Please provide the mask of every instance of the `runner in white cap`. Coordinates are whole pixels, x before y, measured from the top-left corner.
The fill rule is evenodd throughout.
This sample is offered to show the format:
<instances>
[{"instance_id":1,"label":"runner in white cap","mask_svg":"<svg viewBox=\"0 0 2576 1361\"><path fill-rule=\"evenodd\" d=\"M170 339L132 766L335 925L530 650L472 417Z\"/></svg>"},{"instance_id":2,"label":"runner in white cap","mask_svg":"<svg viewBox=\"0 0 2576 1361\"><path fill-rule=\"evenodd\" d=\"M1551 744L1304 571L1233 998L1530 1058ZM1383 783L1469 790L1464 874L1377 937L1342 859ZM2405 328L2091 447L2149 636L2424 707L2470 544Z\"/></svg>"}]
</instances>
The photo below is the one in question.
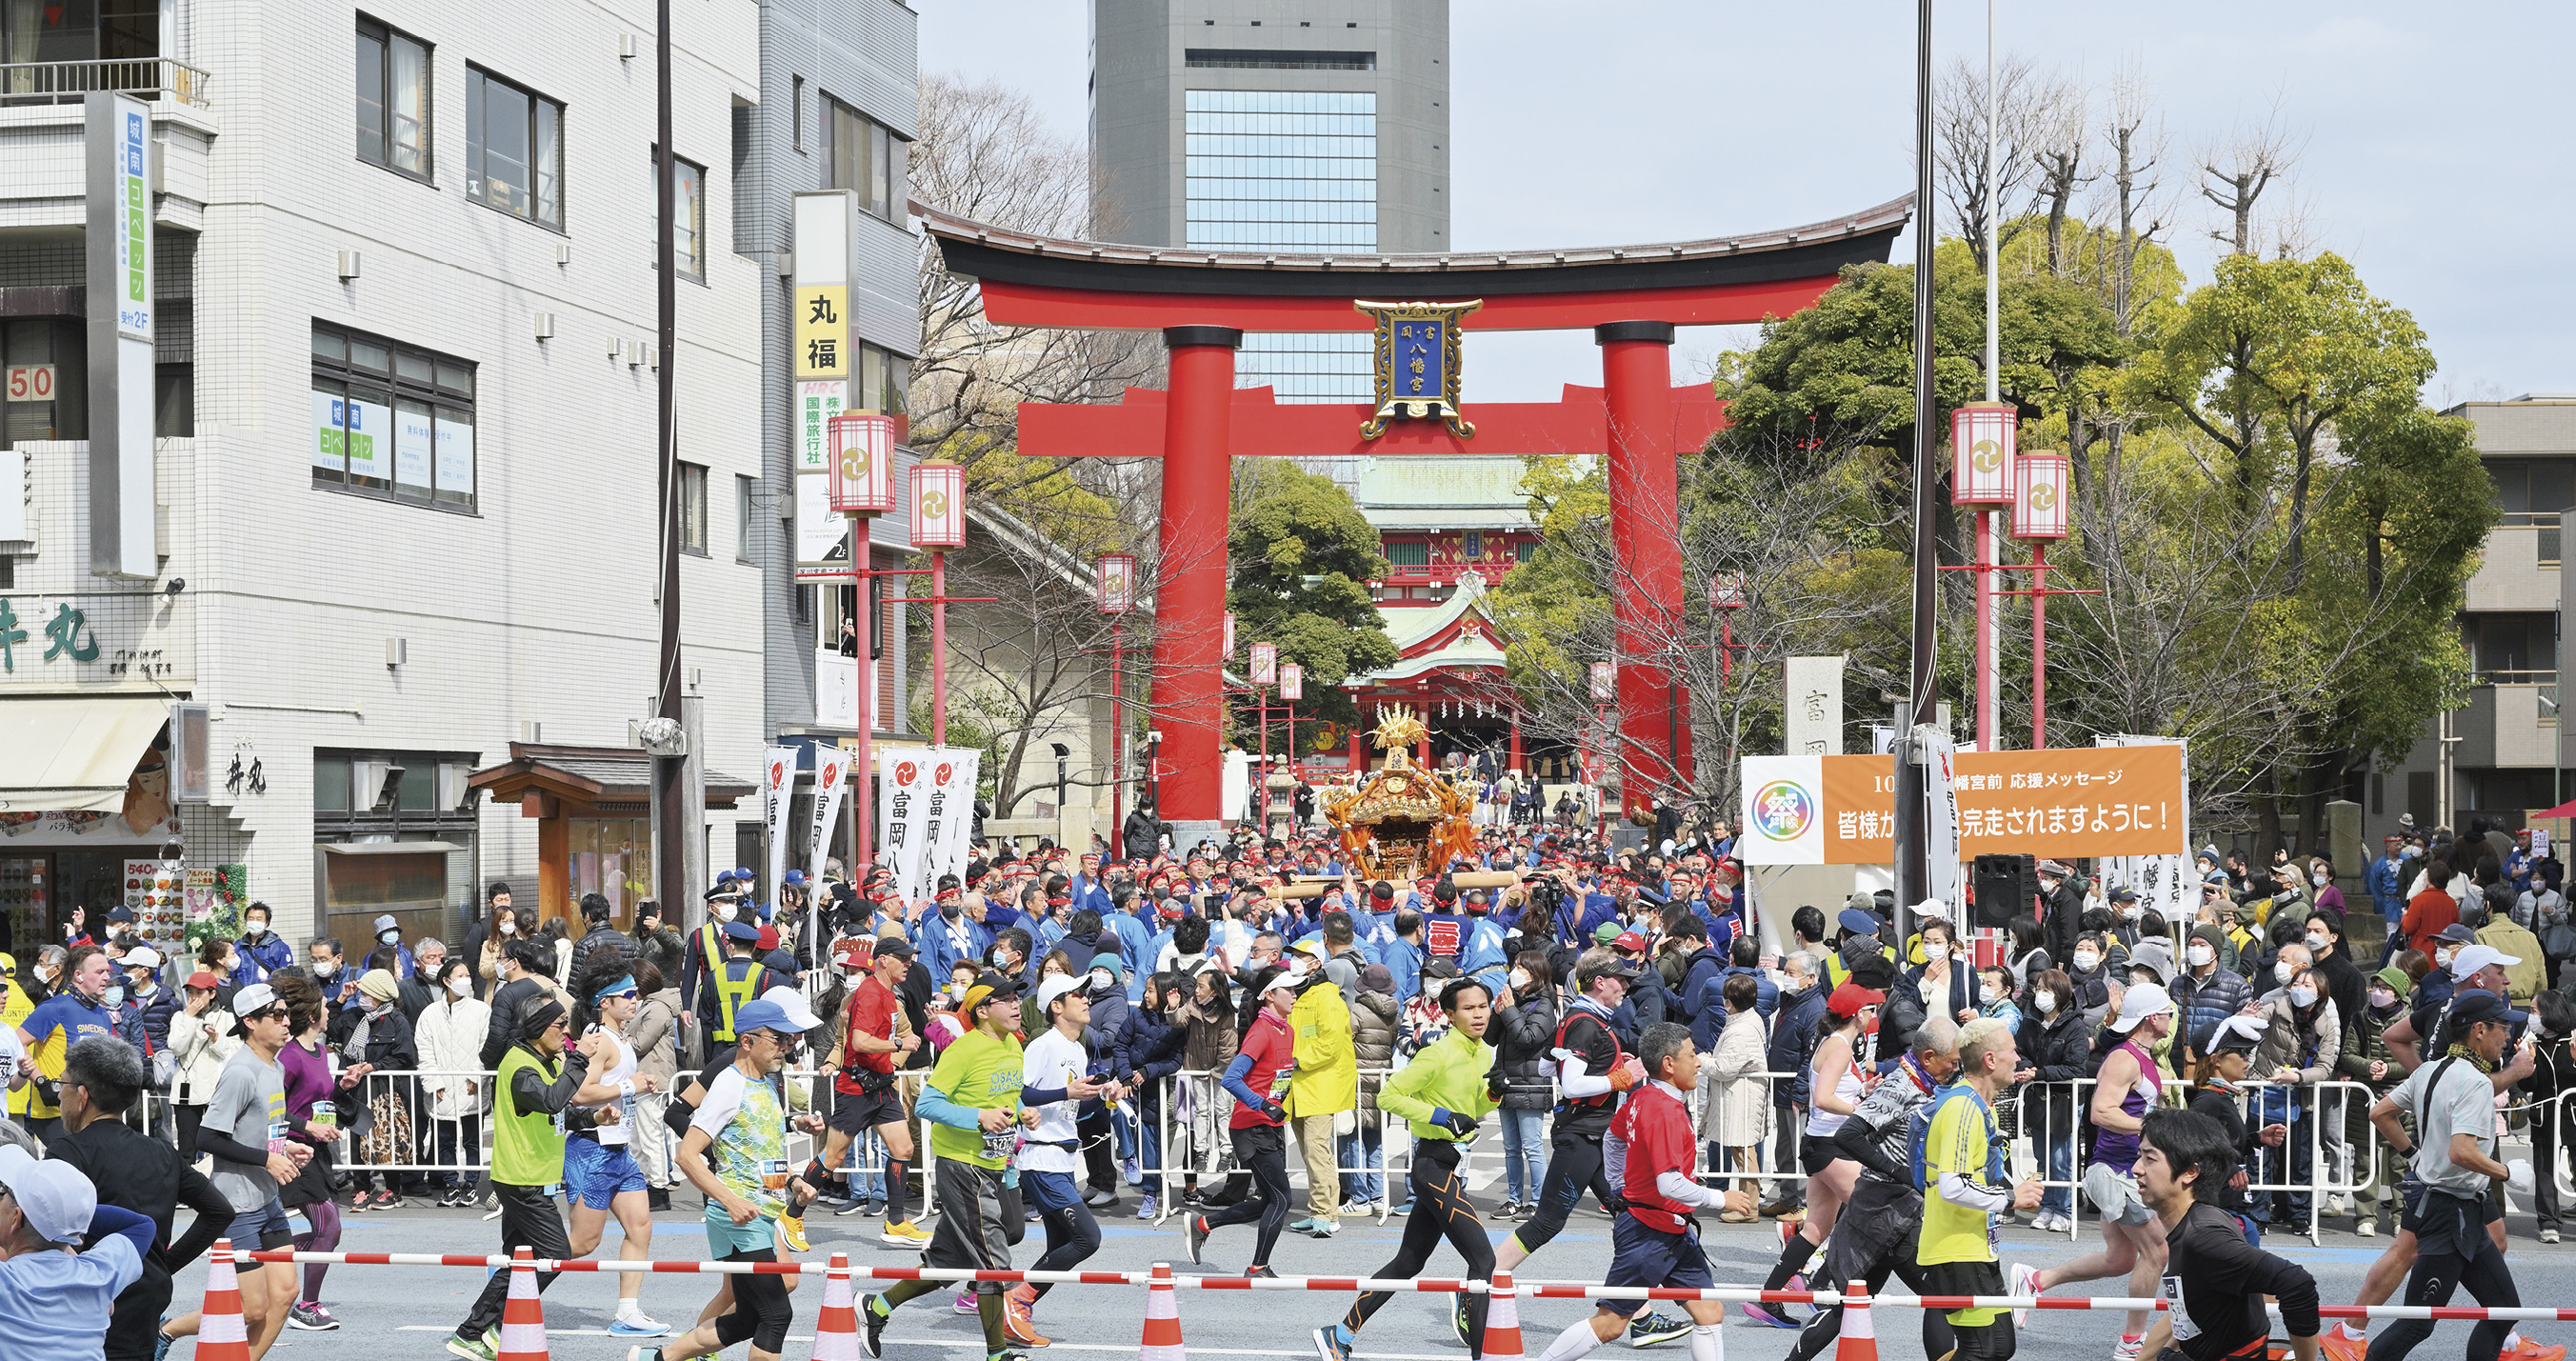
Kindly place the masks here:
<instances>
[{"instance_id":1,"label":"runner in white cap","mask_svg":"<svg viewBox=\"0 0 2576 1361\"><path fill-rule=\"evenodd\" d=\"M2176 1008L2162 986L2136 983L2127 988L2107 1031L2122 1038L2103 1058L2089 1109L2096 1138L2084 1179L2084 1191L2103 1218L2104 1248L2060 1267L2040 1270L2015 1262L2007 1274L2007 1295L2036 1295L2063 1284L2127 1275L2131 1299L2154 1295L2168 1257L2164 1229L2141 1196L2134 1173L2145 1115L2159 1104L2162 1083L2151 1048L2176 1025ZM2112 1361L2138 1361L2149 1322L2149 1311L2129 1310L2122 1337Z\"/></svg>"}]
</instances>

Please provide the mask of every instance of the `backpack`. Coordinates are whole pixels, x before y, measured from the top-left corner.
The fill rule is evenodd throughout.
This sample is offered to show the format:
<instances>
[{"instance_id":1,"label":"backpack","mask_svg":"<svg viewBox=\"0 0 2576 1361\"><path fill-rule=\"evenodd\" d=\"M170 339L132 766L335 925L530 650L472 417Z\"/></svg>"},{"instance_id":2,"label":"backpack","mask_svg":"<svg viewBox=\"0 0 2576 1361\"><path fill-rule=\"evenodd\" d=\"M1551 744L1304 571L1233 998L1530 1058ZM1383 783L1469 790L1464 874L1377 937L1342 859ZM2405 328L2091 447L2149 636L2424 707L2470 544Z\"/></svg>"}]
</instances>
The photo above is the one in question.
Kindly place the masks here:
<instances>
[{"instance_id":1,"label":"backpack","mask_svg":"<svg viewBox=\"0 0 2576 1361\"><path fill-rule=\"evenodd\" d=\"M1551 1054L1565 1050L1567 1031L1577 1018L1587 1016L1598 1024L1611 1039L1614 1052L1613 1069L1629 1057L1616 1031L1609 1024L1607 1018L1580 1008L1569 1007L1557 1025L1551 1044ZM1558 1109L1579 1108L1589 1110L1600 1109L1616 1103L1620 1094L1615 1091L1587 1098L1559 1098Z\"/></svg>"}]
</instances>

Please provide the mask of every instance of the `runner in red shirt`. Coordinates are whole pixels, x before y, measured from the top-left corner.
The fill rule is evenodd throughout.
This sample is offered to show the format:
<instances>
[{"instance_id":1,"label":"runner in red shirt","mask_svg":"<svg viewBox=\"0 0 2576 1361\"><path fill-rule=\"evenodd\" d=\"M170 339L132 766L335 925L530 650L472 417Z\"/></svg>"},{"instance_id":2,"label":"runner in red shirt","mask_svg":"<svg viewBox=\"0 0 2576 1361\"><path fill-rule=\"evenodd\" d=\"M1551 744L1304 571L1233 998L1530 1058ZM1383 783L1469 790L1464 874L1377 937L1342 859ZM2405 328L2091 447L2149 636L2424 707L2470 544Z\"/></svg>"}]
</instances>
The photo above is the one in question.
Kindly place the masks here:
<instances>
[{"instance_id":1,"label":"runner in red shirt","mask_svg":"<svg viewBox=\"0 0 2576 1361\"><path fill-rule=\"evenodd\" d=\"M885 1172L887 1207L880 1242L901 1247L925 1247L932 1235L912 1224L906 1211L905 1171L915 1152L904 1105L894 1074L900 1061L919 1047L917 1036L895 1037L895 1020L902 1008L896 990L910 969L916 951L900 937L888 936L875 941L871 971L851 990L840 1043L826 1061L835 1069L828 1137L820 1157L809 1164L800 1178L811 1188L828 1184L854 1140L873 1128L888 1151Z\"/></svg>"},{"instance_id":2,"label":"runner in red shirt","mask_svg":"<svg viewBox=\"0 0 2576 1361\"><path fill-rule=\"evenodd\" d=\"M1694 1212L1722 1208L1723 1192L1697 1182L1697 1146L1685 1095L1699 1084L1697 1055L1687 1026L1658 1022L1645 1029L1638 1056L1654 1080L1634 1089L1613 1119L1610 1134L1627 1148L1621 1178L1624 1206L1614 1223L1614 1256L1604 1284L1627 1287L1709 1288L1715 1281L1701 1244ZM1603 1299L1592 1317L1569 1327L1552 1342L1539 1361L1574 1361L1625 1332L1629 1317L1648 1303L1642 1299ZM1689 1352L1694 1361L1722 1361L1723 1301L1694 1299L1682 1302L1693 1323Z\"/></svg>"},{"instance_id":3,"label":"runner in red shirt","mask_svg":"<svg viewBox=\"0 0 2576 1361\"><path fill-rule=\"evenodd\" d=\"M1301 955L1297 967L1275 967L1258 976L1254 989L1264 1002L1221 1081L1236 1102L1229 1123L1236 1163L1254 1177L1254 1195L1208 1215L1194 1215L1185 1221L1185 1241L1193 1263L1202 1263L1205 1239L1216 1228L1258 1218L1256 1250L1246 1276L1276 1276L1267 1261L1287 1220L1289 1196L1281 1106L1276 1096L1293 1065L1293 1034L1286 1020L1306 979L1320 975L1306 973Z\"/></svg>"}]
</instances>

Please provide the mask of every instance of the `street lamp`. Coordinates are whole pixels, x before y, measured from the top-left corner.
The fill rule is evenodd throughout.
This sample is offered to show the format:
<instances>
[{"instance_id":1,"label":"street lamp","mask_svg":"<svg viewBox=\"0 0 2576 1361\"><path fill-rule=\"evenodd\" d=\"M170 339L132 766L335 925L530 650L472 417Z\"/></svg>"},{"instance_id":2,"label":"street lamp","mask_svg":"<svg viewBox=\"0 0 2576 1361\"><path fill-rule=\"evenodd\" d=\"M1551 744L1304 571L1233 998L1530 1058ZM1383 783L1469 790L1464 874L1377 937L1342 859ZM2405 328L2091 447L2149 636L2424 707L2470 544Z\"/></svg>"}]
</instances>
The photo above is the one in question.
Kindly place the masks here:
<instances>
[{"instance_id":1,"label":"street lamp","mask_svg":"<svg viewBox=\"0 0 2576 1361\"><path fill-rule=\"evenodd\" d=\"M941 461L917 464L912 473L910 541L915 551L930 550L932 561L932 628L933 746L946 746L945 553L965 544L963 465Z\"/></svg>"},{"instance_id":2,"label":"street lamp","mask_svg":"<svg viewBox=\"0 0 2576 1361\"><path fill-rule=\"evenodd\" d=\"M2045 602L2049 593L2046 583L2048 541L2067 538L2071 463L2065 455L2051 453L2033 453L2020 456L2014 463L2012 514L2012 536L2032 541L2032 749L2045 749Z\"/></svg>"},{"instance_id":3,"label":"street lamp","mask_svg":"<svg viewBox=\"0 0 2576 1361\"><path fill-rule=\"evenodd\" d=\"M1277 682L1278 659L1276 644L1256 641L1250 648L1249 678L1256 700L1260 733L1261 769L1265 777L1268 773L1267 722L1268 702L1264 688Z\"/></svg>"},{"instance_id":4,"label":"street lamp","mask_svg":"<svg viewBox=\"0 0 2576 1361\"><path fill-rule=\"evenodd\" d=\"M1133 609L1137 558L1128 553L1100 554L1095 563L1095 590L1097 611L1109 616L1112 651L1112 820L1110 839L1112 859L1123 859L1124 732L1123 727L1123 615Z\"/></svg>"},{"instance_id":5,"label":"street lamp","mask_svg":"<svg viewBox=\"0 0 2576 1361\"><path fill-rule=\"evenodd\" d=\"M1974 630L1975 722L1978 749L1993 751L1998 745L2000 696L1996 606L1998 598L1993 579L2000 550L1996 508L2013 504L2018 415L2016 407L1990 398L1955 409L1952 417L1953 503L1976 509Z\"/></svg>"},{"instance_id":6,"label":"street lamp","mask_svg":"<svg viewBox=\"0 0 2576 1361\"><path fill-rule=\"evenodd\" d=\"M1616 697L1616 668L1612 662L1598 661L1591 664L1589 670L1590 692L1596 706L1595 748L1587 762L1586 782L1592 786L1592 795L1596 804L1596 838L1606 834L1606 798L1599 787L1603 767L1606 763L1606 705Z\"/></svg>"},{"instance_id":7,"label":"street lamp","mask_svg":"<svg viewBox=\"0 0 2576 1361\"><path fill-rule=\"evenodd\" d=\"M874 656L872 641L878 620L870 604L870 520L895 509L892 471L893 421L878 413L842 413L827 423L830 468L829 497L831 510L850 517L854 612L859 612L854 660L856 703L855 781L852 786L851 882L860 882L871 861L874 778L872 751Z\"/></svg>"},{"instance_id":8,"label":"street lamp","mask_svg":"<svg viewBox=\"0 0 2576 1361\"><path fill-rule=\"evenodd\" d=\"M1291 765L1295 766L1300 762L1294 724L1294 702L1302 698L1303 667L1293 662L1279 666L1278 692L1287 709L1287 730L1286 749Z\"/></svg>"}]
</instances>

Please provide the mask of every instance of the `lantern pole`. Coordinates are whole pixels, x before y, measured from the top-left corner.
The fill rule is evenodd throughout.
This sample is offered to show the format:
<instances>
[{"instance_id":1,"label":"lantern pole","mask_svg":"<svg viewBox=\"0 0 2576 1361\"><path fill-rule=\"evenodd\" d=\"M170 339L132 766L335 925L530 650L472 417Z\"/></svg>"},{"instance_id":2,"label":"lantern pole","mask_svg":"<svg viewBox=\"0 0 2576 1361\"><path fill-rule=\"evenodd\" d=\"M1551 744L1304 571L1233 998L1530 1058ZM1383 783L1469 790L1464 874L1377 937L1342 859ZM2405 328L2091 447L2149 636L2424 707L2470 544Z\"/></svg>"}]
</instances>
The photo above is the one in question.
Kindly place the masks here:
<instances>
[{"instance_id":1,"label":"lantern pole","mask_svg":"<svg viewBox=\"0 0 2576 1361\"><path fill-rule=\"evenodd\" d=\"M871 534L874 517L892 511L891 459L894 440L892 421L882 413L845 412L832 417L827 428L832 466L831 508L848 516L851 539L852 609L844 624L851 629L855 696L850 830L848 838L849 882L856 887L872 861L874 778L873 727L875 720L875 639L882 612L871 605Z\"/></svg>"},{"instance_id":2,"label":"lantern pole","mask_svg":"<svg viewBox=\"0 0 2576 1361\"><path fill-rule=\"evenodd\" d=\"M1999 646L1994 575L1999 545L1998 515L1990 504L1976 513L1976 572L1974 576L1974 646L1976 697L1976 740L1979 751L1997 750L1999 731ZM1985 402L1999 403L1999 230L1996 193L1997 92L1995 71L1996 2L1989 0L1986 64L1987 134L1983 171L1986 226L1985 333L1984 345Z\"/></svg>"},{"instance_id":3,"label":"lantern pole","mask_svg":"<svg viewBox=\"0 0 2576 1361\"><path fill-rule=\"evenodd\" d=\"M933 746L946 746L946 649L945 610L947 605L944 572L945 548L932 551L931 585L933 597L932 634Z\"/></svg>"},{"instance_id":4,"label":"lantern pole","mask_svg":"<svg viewBox=\"0 0 2576 1361\"><path fill-rule=\"evenodd\" d=\"M2032 615L2032 746L2034 750L2046 750L2045 695L2045 604L2048 594L2046 586L2047 562L2046 539L2033 542L2031 568L2033 576Z\"/></svg>"},{"instance_id":5,"label":"lantern pole","mask_svg":"<svg viewBox=\"0 0 2576 1361\"><path fill-rule=\"evenodd\" d=\"M1123 692L1123 615L1129 606L1135 580L1134 557L1121 554L1101 554L1095 562L1096 603L1100 610L1109 615L1112 667L1111 724L1112 728L1111 756L1112 822L1109 838L1112 859L1123 859L1124 765Z\"/></svg>"}]
</instances>

